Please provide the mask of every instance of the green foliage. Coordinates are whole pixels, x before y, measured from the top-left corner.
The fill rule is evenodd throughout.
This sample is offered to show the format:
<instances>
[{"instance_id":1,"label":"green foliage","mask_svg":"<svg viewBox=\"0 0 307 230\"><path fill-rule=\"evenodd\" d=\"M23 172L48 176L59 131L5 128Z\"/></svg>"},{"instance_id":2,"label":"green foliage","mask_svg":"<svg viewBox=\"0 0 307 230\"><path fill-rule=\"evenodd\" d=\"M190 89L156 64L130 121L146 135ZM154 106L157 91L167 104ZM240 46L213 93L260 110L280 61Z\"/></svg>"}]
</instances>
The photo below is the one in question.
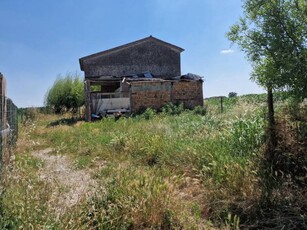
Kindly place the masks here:
<instances>
[{"instance_id":1,"label":"green foliage","mask_svg":"<svg viewBox=\"0 0 307 230\"><path fill-rule=\"evenodd\" d=\"M54 222L55 215L48 210L48 202L52 195L52 189L49 183L40 179L35 175L35 171L40 169L42 166L42 162L27 155L23 155L18 161L18 165L15 165L14 169L8 176L5 189L3 194L2 201L3 214L0 218L0 225L1 229L26 229L31 227L40 229L43 228L53 228L57 225Z\"/></svg>"},{"instance_id":2,"label":"green foliage","mask_svg":"<svg viewBox=\"0 0 307 230\"><path fill-rule=\"evenodd\" d=\"M306 123L307 117L307 99L306 99L302 102L300 102L292 98L288 98L285 102L286 102L283 106L283 108L284 112L290 115L291 120L299 122L301 121L305 121Z\"/></svg>"},{"instance_id":3,"label":"green foliage","mask_svg":"<svg viewBox=\"0 0 307 230\"><path fill-rule=\"evenodd\" d=\"M230 97L228 98L237 97L237 93L235 92L229 92L228 97Z\"/></svg>"},{"instance_id":4,"label":"green foliage","mask_svg":"<svg viewBox=\"0 0 307 230\"><path fill-rule=\"evenodd\" d=\"M84 89L83 82L77 74L73 75L72 74L68 74L64 77L59 76L57 80L55 81L53 85L46 94L45 102L46 106L52 107L56 113L59 113L66 110L67 111L71 110L75 111L84 104Z\"/></svg>"},{"instance_id":5,"label":"green foliage","mask_svg":"<svg viewBox=\"0 0 307 230\"><path fill-rule=\"evenodd\" d=\"M267 94L263 93L264 94L248 94L240 96L240 99L250 104L266 103L267 101ZM281 91L278 91L273 93L274 101L275 105L277 103L282 103L290 97L289 93Z\"/></svg>"},{"instance_id":6,"label":"green foliage","mask_svg":"<svg viewBox=\"0 0 307 230\"><path fill-rule=\"evenodd\" d=\"M226 225L227 225L231 228L229 229L238 230L240 229L240 217L236 216L238 215L233 215L230 213L229 212L227 216Z\"/></svg>"},{"instance_id":7,"label":"green foliage","mask_svg":"<svg viewBox=\"0 0 307 230\"><path fill-rule=\"evenodd\" d=\"M229 142L231 151L233 155L240 156L247 156L245 155L256 153L261 145L264 143L264 122L260 115L255 114L257 115L250 117L238 118L234 121L230 130L229 131L230 136L229 137Z\"/></svg>"},{"instance_id":8,"label":"green foliage","mask_svg":"<svg viewBox=\"0 0 307 230\"><path fill-rule=\"evenodd\" d=\"M162 111L164 114L171 115L178 115L185 111L183 104L176 105L172 103L167 103L164 107L163 105Z\"/></svg>"},{"instance_id":9,"label":"green foliage","mask_svg":"<svg viewBox=\"0 0 307 230\"><path fill-rule=\"evenodd\" d=\"M142 113L141 117L147 120L154 118L156 116L156 112L155 110L151 108L147 108L144 112L145 113Z\"/></svg>"},{"instance_id":10,"label":"green foliage","mask_svg":"<svg viewBox=\"0 0 307 230\"><path fill-rule=\"evenodd\" d=\"M82 169L88 167L92 162L92 157L89 155L82 155L84 156L80 156L75 162L75 167L78 169Z\"/></svg>"},{"instance_id":11,"label":"green foliage","mask_svg":"<svg viewBox=\"0 0 307 230\"><path fill-rule=\"evenodd\" d=\"M243 8L244 10L244 17L240 19L239 23L233 25L227 35L231 41L237 43L240 47L247 55L253 66L253 70L252 77L256 82L265 87L271 87L274 89L284 89L288 91L297 98L302 99L307 97L307 64L307 28L307 5L305 0L278 0L274 1L252 0L244 0Z\"/></svg>"},{"instance_id":12,"label":"green foliage","mask_svg":"<svg viewBox=\"0 0 307 230\"><path fill-rule=\"evenodd\" d=\"M216 97L212 98L206 99L205 103L208 107L208 109L211 109L215 111L213 112L220 112L221 110L221 98L219 97ZM233 97L229 98L225 97L222 97L222 99L223 111L226 112L229 110L230 110L236 105L238 101L238 97Z\"/></svg>"},{"instance_id":13,"label":"green foliage","mask_svg":"<svg viewBox=\"0 0 307 230\"><path fill-rule=\"evenodd\" d=\"M128 168L119 168L116 175L112 177L107 184L106 189L98 192L89 205L90 209L85 213L84 218L88 226L99 229L138 229L143 227L141 226L149 226L152 228L159 228L163 223L166 218L169 224L171 219L167 210L167 215L164 214L169 204L169 188L161 176L152 174L146 174L140 169L130 167Z\"/></svg>"},{"instance_id":14,"label":"green foliage","mask_svg":"<svg viewBox=\"0 0 307 230\"><path fill-rule=\"evenodd\" d=\"M18 120L22 123L24 124L28 122L32 122L37 119L39 111L37 110L39 109L33 108L22 108L18 109Z\"/></svg>"},{"instance_id":15,"label":"green foliage","mask_svg":"<svg viewBox=\"0 0 307 230\"><path fill-rule=\"evenodd\" d=\"M193 110L194 114L201 115L203 116L207 114L207 107L205 106L196 106Z\"/></svg>"}]
</instances>

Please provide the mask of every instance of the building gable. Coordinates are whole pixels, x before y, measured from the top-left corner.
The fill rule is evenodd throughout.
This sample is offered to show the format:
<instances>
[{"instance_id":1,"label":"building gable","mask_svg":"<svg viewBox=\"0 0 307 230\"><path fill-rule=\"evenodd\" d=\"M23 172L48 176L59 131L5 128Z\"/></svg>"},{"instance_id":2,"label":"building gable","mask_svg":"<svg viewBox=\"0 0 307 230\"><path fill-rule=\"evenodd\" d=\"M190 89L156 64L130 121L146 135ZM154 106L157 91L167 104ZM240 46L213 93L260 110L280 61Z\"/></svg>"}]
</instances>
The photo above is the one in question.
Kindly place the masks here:
<instances>
[{"instance_id":1,"label":"building gable","mask_svg":"<svg viewBox=\"0 0 307 230\"><path fill-rule=\"evenodd\" d=\"M118 76L140 73L148 71L159 77L177 76L180 75L180 54L183 50L183 49L150 36L146 38L121 46L108 50L84 57L79 59L81 68L85 73L85 77Z\"/></svg>"}]
</instances>

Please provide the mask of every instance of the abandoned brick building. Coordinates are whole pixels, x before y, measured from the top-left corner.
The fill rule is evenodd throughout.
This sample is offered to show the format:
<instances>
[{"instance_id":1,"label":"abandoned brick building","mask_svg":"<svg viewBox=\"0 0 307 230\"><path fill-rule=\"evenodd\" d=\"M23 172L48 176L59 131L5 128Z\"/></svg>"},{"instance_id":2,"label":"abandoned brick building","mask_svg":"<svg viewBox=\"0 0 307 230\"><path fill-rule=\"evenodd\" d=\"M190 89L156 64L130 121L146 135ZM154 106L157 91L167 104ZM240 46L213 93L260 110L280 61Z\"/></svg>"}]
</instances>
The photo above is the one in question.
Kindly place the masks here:
<instances>
[{"instance_id":1,"label":"abandoned brick building","mask_svg":"<svg viewBox=\"0 0 307 230\"><path fill-rule=\"evenodd\" d=\"M81 69L85 74L85 119L90 122L92 115L104 114L117 112L126 113L136 113L150 107L159 110L164 105L169 102L176 104L183 103L186 108L192 108L198 105L203 105L202 80L198 75L191 74L181 75L180 62L180 55L183 49L158 39L151 36L134 42L84 57L79 59Z\"/></svg>"}]
</instances>

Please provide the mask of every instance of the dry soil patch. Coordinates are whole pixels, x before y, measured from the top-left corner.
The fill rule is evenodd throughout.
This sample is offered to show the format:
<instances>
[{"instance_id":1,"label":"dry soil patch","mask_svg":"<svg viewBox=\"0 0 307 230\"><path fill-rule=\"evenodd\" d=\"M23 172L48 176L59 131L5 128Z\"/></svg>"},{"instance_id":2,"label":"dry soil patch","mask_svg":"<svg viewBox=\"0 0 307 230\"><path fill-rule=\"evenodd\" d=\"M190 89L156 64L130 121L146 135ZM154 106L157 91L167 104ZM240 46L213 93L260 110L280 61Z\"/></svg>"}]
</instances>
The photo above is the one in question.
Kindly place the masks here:
<instances>
[{"instance_id":1,"label":"dry soil patch","mask_svg":"<svg viewBox=\"0 0 307 230\"><path fill-rule=\"evenodd\" d=\"M96 183L91 177L89 172L85 170L78 170L74 168L72 162L68 157L60 155L54 155L50 154L52 151L51 147L43 150L37 151L32 153L34 157L38 158L44 162L43 166L38 173L40 178L49 182L52 184L52 196L50 202L50 207L56 211L60 215L64 213L67 209L77 204L80 200L85 198L93 193L96 185Z\"/></svg>"}]
</instances>

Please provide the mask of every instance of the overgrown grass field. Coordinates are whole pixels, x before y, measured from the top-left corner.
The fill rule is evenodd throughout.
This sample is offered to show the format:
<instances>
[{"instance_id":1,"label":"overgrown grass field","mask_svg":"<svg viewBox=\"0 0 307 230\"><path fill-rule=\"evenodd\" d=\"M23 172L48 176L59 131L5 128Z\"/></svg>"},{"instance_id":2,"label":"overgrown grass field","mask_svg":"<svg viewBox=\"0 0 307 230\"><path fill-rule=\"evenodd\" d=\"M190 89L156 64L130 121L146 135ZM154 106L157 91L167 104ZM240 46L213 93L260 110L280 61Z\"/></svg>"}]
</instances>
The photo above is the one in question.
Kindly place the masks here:
<instances>
[{"instance_id":1,"label":"overgrown grass field","mask_svg":"<svg viewBox=\"0 0 307 230\"><path fill-rule=\"evenodd\" d=\"M205 107L189 111L185 110L180 106L166 105L161 113L148 109L141 115L117 119L111 117L90 123L64 116L50 115L33 112L31 119L20 120L20 130L18 144L9 169L2 200L2 214L1 227L11 229L187 229L237 229L255 224L258 220L268 218L259 214L266 206L262 206L265 190L261 168L265 146L265 129L266 123L265 96L249 96L224 99L224 109L222 114L218 98L205 101ZM79 197L77 203L60 211L54 198L69 191L65 184L57 185L56 181L47 180L39 176L42 169L46 166L46 162L36 157L33 152L51 148L50 155L67 157L71 163L72 170L89 173L95 185ZM275 103L281 112L287 103L281 98ZM306 214L298 212L299 221L306 227Z\"/></svg>"}]
</instances>

